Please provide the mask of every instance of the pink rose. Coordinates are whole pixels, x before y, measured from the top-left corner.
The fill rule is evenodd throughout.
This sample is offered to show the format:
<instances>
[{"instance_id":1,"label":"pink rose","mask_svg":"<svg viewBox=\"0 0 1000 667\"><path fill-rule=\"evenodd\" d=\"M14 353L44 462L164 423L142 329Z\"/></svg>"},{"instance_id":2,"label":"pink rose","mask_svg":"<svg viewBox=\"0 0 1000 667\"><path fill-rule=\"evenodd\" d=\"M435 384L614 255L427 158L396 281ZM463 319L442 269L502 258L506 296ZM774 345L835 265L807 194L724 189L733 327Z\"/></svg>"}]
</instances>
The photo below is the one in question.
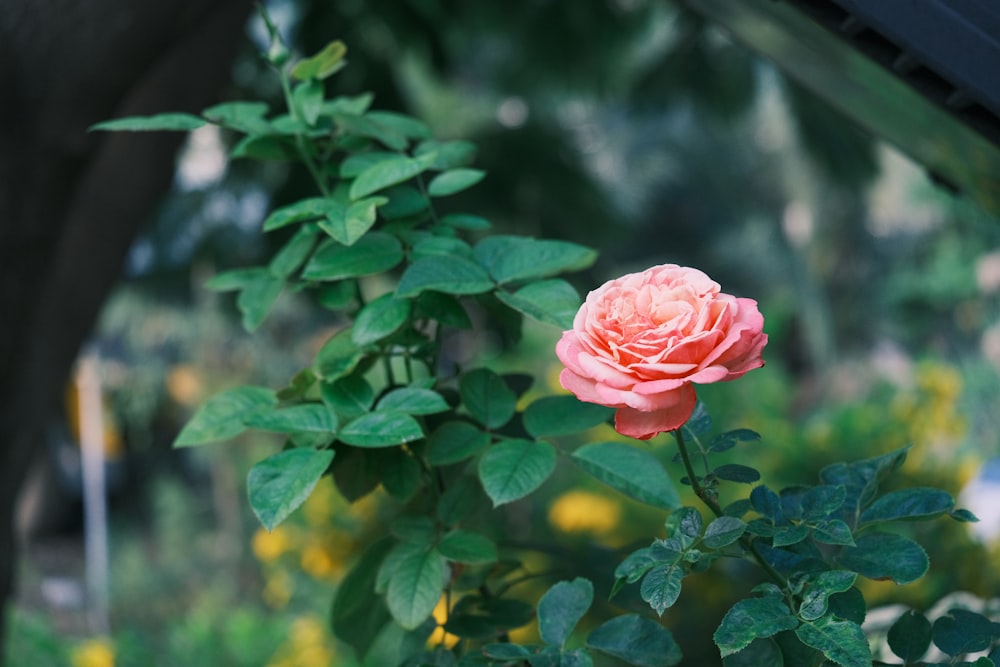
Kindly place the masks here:
<instances>
[{"instance_id":1,"label":"pink rose","mask_svg":"<svg viewBox=\"0 0 1000 667\"><path fill-rule=\"evenodd\" d=\"M575 317L572 329L564 332L555 352L566 367L560 374L560 384L583 401L618 408L614 427L622 434L644 440L681 427L691 415L697 402L694 385L732 380L765 364L760 356L768 338L762 331L763 318L754 300L721 293L719 285L699 270L667 264L612 280L590 293Z\"/></svg>"}]
</instances>

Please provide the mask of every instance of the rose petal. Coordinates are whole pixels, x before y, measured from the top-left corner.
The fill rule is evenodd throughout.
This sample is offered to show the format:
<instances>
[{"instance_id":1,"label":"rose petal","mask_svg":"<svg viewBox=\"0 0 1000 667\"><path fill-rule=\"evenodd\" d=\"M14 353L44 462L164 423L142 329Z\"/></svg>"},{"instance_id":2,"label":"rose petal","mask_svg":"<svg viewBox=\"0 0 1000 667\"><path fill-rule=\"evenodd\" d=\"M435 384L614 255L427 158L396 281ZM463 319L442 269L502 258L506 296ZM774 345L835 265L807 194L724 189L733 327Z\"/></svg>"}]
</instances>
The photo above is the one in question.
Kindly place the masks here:
<instances>
[{"instance_id":1,"label":"rose petal","mask_svg":"<svg viewBox=\"0 0 1000 667\"><path fill-rule=\"evenodd\" d=\"M671 406L650 412L645 412L630 408L621 408L616 412L615 423L615 428L620 434L644 440L649 439L660 433L678 429L689 419L694 410L697 399L695 392L691 385L687 385L676 392L676 400Z\"/></svg>"},{"instance_id":2,"label":"rose petal","mask_svg":"<svg viewBox=\"0 0 1000 667\"><path fill-rule=\"evenodd\" d=\"M592 403L605 404L602 398L598 393L596 389L596 383L592 380L579 375L567 368L562 370L559 377L559 380L562 387L576 395L579 400Z\"/></svg>"},{"instance_id":3,"label":"rose petal","mask_svg":"<svg viewBox=\"0 0 1000 667\"><path fill-rule=\"evenodd\" d=\"M635 384L636 378L633 374L629 373L626 368L607 358L590 356L582 352L575 359L579 372L600 382L618 388L627 388Z\"/></svg>"}]
</instances>

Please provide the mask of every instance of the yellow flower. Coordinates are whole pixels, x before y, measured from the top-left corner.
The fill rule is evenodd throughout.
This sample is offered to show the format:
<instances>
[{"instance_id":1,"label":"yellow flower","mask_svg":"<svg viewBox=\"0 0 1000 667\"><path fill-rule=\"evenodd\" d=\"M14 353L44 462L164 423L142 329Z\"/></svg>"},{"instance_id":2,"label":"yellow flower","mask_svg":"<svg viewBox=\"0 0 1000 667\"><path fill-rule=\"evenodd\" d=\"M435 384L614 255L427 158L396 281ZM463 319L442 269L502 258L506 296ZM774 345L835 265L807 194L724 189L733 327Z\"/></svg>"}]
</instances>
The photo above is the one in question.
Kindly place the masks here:
<instances>
[{"instance_id":1,"label":"yellow flower","mask_svg":"<svg viewBox=\"0 0 1000 667\"><path fill-rule=\"evenodd\" d=\"M70 657L73 667L115 667L115 653L110 641L104 638L87 640L73 649Z\"/></svg>"},{"instance_id":2,"label":"yellow flower","mask_svg":"<svg viewBox=\"0 0 1000 667\"><path fill-rule=\"evenodd\" d=\"M438 625L427 640L427 645L433 647L443 645L448 648L452 647L458 642L460 638L445 631L443 626L447 621L448 615L447 596L442 596L433 611L433 616Z\"/></svg>"},{"instance_id":3,"label":"yellow flower","mask_svg":"<svg viewBox=\"0 0 1000 667\"><path fill-rule=\"evenodd\" d=\"M269 532L263 527L258 528L252 539L252 550L256 558L263 563L268 564L274 562L293 547L293 541L291 531L287 528L280 526Z\"/></svg>"},{"instance_id":4,"label":"yellow flower","mask_svg":"<svg viewBox=\"0 0 1000 667\"><path fill-rule=\"evenodd\" d=\"M193 366L181 364L173 367L165 380L168 394L181 405L191 407L196 405L200 402L204 392L204 388L198 371Z\"/></svg>"},{"instance_id":5,"label":"yellow flower","mask_svg":"<svg viewBox=\"0 0 1000 667\"><path fill-rule=\"evenodd\" d=\"M334 559L330 552L319 544L311 544L303 549L300 561L302 569L314 579L323 580L334 579L343 569L343 564Z\"/></svg>"},{"instance_id":6,"label":"yellow flower","mask_svg":"<svg viewBox=\"0 0 1000 667\"><path fill-rule=\"evenodd\" d=\"M549 508L548 518L551 525L564 533L585 533L597 536L606 536L619 525L623 509L618 503L604 496L584 491L575 490L565 493L556 499Z\"/></svg>"}]
</instances>

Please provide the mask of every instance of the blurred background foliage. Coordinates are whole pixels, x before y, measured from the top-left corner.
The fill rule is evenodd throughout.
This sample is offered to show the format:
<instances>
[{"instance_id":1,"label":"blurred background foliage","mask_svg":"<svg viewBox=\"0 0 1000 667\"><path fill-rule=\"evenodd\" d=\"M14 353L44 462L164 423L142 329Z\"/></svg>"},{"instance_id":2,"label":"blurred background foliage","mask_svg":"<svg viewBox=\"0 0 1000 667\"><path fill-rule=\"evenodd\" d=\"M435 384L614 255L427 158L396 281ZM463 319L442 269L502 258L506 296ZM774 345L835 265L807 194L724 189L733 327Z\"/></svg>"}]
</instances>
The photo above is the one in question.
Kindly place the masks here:
<instances>
[{"instance_id":1,"label":"blurred background foliage","mask_svg":"<svg viewBox=\"0 0 1000 667\"><path fill-rule=\"evenodd\" d=\"M763 442L728 454L761 469L771 487L814 479L822 466L837 460L868 457L911 443L906 483L936 485L958 494L1000 450L997 371L1000 366L1000 225L975 205L935 188L920 168L854 126L676 1L628 0L570 4L544 0L506 5L452 0L275 0L267 5L289 41L304 55L339 37L349 46L349 67L332 80L339 93L374 92L377 108L405 111L426 120L439 137L471 140L488 179L450 204L488 217L498 230L573 240L601 249L597 266L573 278L582 292L627 271L669 261L701 268L731 292L759 299L770 338L766 369L730 385L707 386L699 393L720 428L749 427L763 434ZM195 406L213 392L242 382L280 386L308 360L335 322L296 295L284 295L270 319L252 336L243 332L233 303L200 288L216 270L254 263L282 238L258 231L267 209L308 193L309 179L279 163L226 162L228 138L208 128L193 133L181 157L174 189L131 252L127 273L108 304L97 335L110 413L122 446L112 456L112 637L90 637L71 584L80 574L78 470L67 438L60 439L30 515L31 539L7 653L11 665L355 665L328 632L327 611L339 577L366 545L395 502L377 492L350 506L325 484L290 522L269 534L256 528L244 499L243 479L250 463L275 445L264 436L246 437L239 447L171 452L168 443ZM663 532L659 513L582 481L568 467L528 503L515 503L497 528L511 544L532 549L554 534L555 546L530 552L523 591L527 599L573 563L606 594L618 553ZM949 564L907 588L869 584L870 604L902 601L924 609L952 589L995 596L996 520L977 536L947 521L914 527L936 563ZM666 615L691 664L717 663L710 637L722 610L752 587L741 568L730 563L690 582L698 590ZM530 327L514 351L486 333L460 342L496 366L538 373L533 393L559 391L553 346L559 332ZM278 100L277 84L255 52L264 28L253 20L226 98ZM370 664L390 664L394 637L385 637ZM627 607L637 604L627 589L612 602ZM672 453L664 440L655 450L669 463Z\"/></svg>"}]
</instances>

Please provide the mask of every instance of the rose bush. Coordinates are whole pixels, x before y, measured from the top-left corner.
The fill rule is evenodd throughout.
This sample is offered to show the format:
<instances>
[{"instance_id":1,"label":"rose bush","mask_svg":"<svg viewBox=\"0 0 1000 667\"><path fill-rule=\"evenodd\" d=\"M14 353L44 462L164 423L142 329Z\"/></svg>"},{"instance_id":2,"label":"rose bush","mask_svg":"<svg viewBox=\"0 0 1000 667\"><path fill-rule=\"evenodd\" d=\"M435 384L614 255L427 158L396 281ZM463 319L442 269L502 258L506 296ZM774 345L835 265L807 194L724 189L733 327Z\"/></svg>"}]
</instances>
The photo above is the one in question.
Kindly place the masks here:
<instances>
[{"instance_id":1,"label":"rose bush","mask_svg":"<svg viewBox=\"0 0 1000 667\"><path fill-rule=\"evenodd\" d=\"M668 263L609 281L590 293L575 317L573 328L564 332L555 349L565 367L560 376L561 385L583 401L617 408L615 427L621 434L643 439L680 428L691 415L697 400L693 385L732 380L764 364L761 354L768 338L763 330L763 318L754 300L721 293L720 285L699 270Z\"/></svg>"}]
</instances>

